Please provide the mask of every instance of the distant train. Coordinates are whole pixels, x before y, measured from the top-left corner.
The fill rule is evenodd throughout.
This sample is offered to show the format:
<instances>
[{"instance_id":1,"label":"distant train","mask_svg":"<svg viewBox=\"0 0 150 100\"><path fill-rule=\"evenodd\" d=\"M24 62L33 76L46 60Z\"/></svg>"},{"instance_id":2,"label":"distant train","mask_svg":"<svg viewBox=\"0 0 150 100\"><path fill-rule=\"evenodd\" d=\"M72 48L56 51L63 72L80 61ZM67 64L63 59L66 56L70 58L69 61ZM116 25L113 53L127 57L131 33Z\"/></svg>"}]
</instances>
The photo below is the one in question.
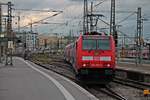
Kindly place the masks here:
<instances>
[{"instance_id":1,"label":"distant train","mask_svg":"<svg viewBox=\"0 0 150 100\"><path fill-rule=\"evenodd\" d=\"M125 57L130 58L134 58L140 54L136 51L138 50L126 50L125 53ZM150 59L150 50L149 52L148 48L144 48L143 50L142 48L141 55L143 59Z\"/></svg>"},{"instance_id":2,"label":"distant train","mask_svg":"<svg viewBox=\"0 0 150 100\"><path fill-rule=\"evenodd\" d=\"M113 37L107 35L95 33L92 35L87 34L85 35L80 35L78 39L73 43L70 44L66 46L64 53L64 58L67 62L71 63L75 71L77 78L87 83L99 83L104 84L109 83L113 79L115 71L115 45Z\"/></svg>"}]
</instances>

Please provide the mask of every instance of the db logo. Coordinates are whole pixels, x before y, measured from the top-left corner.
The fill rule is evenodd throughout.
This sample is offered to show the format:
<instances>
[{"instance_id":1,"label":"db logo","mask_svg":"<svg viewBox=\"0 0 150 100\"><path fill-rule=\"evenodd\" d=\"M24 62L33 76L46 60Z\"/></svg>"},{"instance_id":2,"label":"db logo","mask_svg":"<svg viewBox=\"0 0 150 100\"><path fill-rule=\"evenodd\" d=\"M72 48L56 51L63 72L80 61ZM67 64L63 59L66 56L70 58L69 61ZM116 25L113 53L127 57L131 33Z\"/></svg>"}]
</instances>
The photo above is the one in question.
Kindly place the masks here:
<instances>
[{"instance_id":1,"label":"db logo","mask_svg":"<svg viewBox=\"0 0 150 100\"><path fill-rule=\"evenodd\" d=\"M98 54L100 53L96 51L94 54L96 56L100 55Z\"/></svg>"}]
</instances>

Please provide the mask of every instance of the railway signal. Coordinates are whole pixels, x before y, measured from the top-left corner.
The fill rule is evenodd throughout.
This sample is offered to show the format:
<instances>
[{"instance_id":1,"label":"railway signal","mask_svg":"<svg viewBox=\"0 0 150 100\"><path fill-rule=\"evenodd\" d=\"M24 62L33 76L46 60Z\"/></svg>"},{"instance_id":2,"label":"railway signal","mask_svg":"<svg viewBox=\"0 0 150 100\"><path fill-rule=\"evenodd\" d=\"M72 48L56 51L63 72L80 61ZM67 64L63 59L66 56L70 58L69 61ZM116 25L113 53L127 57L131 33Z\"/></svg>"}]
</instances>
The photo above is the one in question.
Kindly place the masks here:
<instances>
[{"instance_id":1,"label":"railway signal","mask_svg":"<svg viewBox=\"0 0 150 100\"><path fill-rule=\"evenodd\" d=\"M117 47L118 41L118 35L116 29L115 16L115 0L111 0L111 11L110 24L110 34L112 34L114 38L115 42L115 46Z\"/></svg>"}]
</instances>

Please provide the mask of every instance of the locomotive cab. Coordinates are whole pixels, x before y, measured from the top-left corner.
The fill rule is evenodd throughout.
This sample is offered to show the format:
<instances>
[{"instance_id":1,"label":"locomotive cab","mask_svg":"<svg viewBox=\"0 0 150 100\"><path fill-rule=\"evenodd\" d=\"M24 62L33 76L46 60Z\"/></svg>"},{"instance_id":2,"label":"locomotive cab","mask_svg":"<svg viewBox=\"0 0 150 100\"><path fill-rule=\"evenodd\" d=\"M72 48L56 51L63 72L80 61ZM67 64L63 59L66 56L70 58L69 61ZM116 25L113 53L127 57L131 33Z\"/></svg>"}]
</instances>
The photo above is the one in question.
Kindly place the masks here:
<instances>
[{"instance_id":1,"label":"locomotive cab","mask_svg":"<svg viewBox=\"0 0 150 100\"><path fill-rule=\"evenodd\" d=\"M90 82L94 82L95 79L100 79L100 83L107 82L111 81L114 75L115 65L115 48L114 41L112 36L104 35L104 34L102 35L84 35L79 39L77 53L77 66L76 64L78 71L78 75L81 80L85 80Z\"/></svg>"},{"instance_id":2,"label":"locomotive cab","mask_svg":"<svg viewBox=\"0 0 150 100\"><path fill-rule=\"evenodd\" d=\"M78 39L72 44L67 45L65 51L65 59L70 63L71 63L75 71L77 78L82 81L86 83L100 83L104 84L109 83L113 79L115 71L115 45L113 37L110 34L110 36L103 34L91 33L93 34L90 34L80 35Z\"/></svg>"}]
</instances>

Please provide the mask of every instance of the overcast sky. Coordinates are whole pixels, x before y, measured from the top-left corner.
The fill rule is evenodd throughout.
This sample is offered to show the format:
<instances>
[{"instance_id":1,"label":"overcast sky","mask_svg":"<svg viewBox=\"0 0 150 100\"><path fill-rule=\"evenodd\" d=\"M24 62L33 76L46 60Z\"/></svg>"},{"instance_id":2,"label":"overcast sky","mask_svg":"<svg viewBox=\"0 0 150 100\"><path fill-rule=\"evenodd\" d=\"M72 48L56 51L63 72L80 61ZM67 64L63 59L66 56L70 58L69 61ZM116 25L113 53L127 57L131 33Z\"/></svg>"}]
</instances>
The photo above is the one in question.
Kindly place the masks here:
<instances>
[{"instance_id":1,"label":"overcast sky","mask_svg":"<svg viewBox=\"0 0 150 100\"><path fill-rule=\"evenodd\" d=\"M68 34L70 30L70 29L75 33L76 33L80 30L81 30L82 19L83 13L82 15L83 9L83 0L12 0L11 1L14 5L13 9L14 8L19 9L41 9L61 10L64 12L63 13L58 15L58 16L45 20L48 22L63 23L67 23L68 24L60 25L39 25L39 24L33 27L34 31L37 31L41 33L49 33L56 32ZM145 37L150 38L150 31L149 33L150 27L149 29L150 25L150 0L116 0L116 10L119 11L137 11L137 10L138 7L142 7L142 14L145 19L149 19L149 20L144 22L144 31ZM130 17L127 20L123 21L122 20L128 16L132 14L133 13L117 13L116 16L116 23L122 26L118 29L120 30L127 34L132 35L136 32L136 14L134 14ZM20 12L21 20L21 26L27 25L28 24L32 21L33 22L52 15L56 13L40 12ZM109 11L110 9L110 0L105 0L106 1L105 2L93 9L96 11ZM100 12L106 17L102 18L102 19L108 22L110 21L110 12ZM99 22L99 27L105 28L110 27L101 22ZM94 5L100 3L98 2L105 1L103 0L94 0ZM6 3L7 2L11 0L8 0L0 0L0 2ZM16 15L17 17L18 11L14 11L14 15ZM17 22L17 20L18 19L14 18L13 23ZM29 30L29 28L25 28L27 29L21 29L24 30ZM91 0L89 0L89 4ZM6 13L5 11L2 13ZM119 23L117 23L120 22L121 21L123 22ZM16 25L13 26L16 27Z\"/></svg>"}]
</instances>

